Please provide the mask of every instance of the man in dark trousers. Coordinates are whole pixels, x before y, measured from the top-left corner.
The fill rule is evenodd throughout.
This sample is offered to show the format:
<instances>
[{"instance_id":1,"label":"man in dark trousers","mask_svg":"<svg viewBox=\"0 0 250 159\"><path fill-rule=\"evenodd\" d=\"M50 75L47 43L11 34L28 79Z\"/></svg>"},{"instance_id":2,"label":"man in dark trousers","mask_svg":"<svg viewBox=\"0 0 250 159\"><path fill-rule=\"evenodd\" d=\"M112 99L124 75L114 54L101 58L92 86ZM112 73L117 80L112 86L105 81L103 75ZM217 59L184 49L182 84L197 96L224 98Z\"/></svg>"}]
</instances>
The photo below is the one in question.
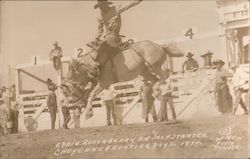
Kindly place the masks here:
<instances>
[{"instance_id":1,"label":"man in dark trousers","mask_svg":"<svg viewBox=\"0 0 250 159\"><path fill-rule=\"evenodd\" d=\"M105 89L103 92L103 100L106 107L107 121L107 126L108 126L112 125L111 120L111 115L113 119L113 125L118 125L117 117L115 113L115 98L116 94L110 87L109 89Z\"/></svg>"},{"instance_id":2,"label":"man in dark trousers","mask_svg":"<svg viewBox=\"0 0 250 159\"><path fill-rule=\"evenodd\" d=\"M170 80L171 80L169 76L170 76L170 70L166 70L166 74L167 78L166 80L161 80L154 85L153 92L153 96L158 97L158 100L159 98L161 104L160 113L159 115L160 121L168 121L169 119L168 117L167 104L169 105L172 113L172 119L175 120L176 120L176 114L172 96L173 88L172 88Z\"/></svg>"},{"instance_id":3,"label":"man in dark trousers","mask_svg":"<svg viewBox=\"0 0 250 159\"><path fill-rule=\"evenodd\" d=\"M54 62L53 63L53 66L55 70L59 70L61 67L62 50L61 48L58 44L58 42L54 42L56 43L53 43L54 48L53 49L50 53L50 61Z\"/></svg>"},{"instance_id":4,"label":"man in dark trousers","mask_svg":"<svg viewBox=\"0 0 250 159\"><path fill-rule=\"evenodd\" d=\"M54 84L49 78L47 82L48 88L48 89L50 92L47 98L47 103L48 109L50 113L51 119L51 129L55 129L55 127L56 115L58 111L57 108L57 100L56 96L55 91L57 88L55 84Z\"/></svg>"},{"instance_id":5,"label":"man in dark trousers","mask_svg":"<svg viewBox=\"0 0 250 159\"><path fill-rule=\"evenodd\" d=\"M69 107L69 102L65 97L61 102L62 106L61 110L63 115L64 120L63 127L65 129L69 129L68 126L68 124L71 118L70 116Z\"/></svg>"},{"instance_id":6,"label":"man in dark trousers","mask_svg":"<svg viewBox=\"0 0 250 159\"><path fill-rule=\"evenodd\" d=\"M152 115L153 119L154 123L155 122L157 121L157 117L154 104L154 97L152 95L153 91L152 86L148 80L147 82L144 78L143 80L143 84L141 88L140 95L140 96L142 100L142 118L145 119L145 122L148 122L148 114L150 113Z\"/></svg>"},{"instance_id":7,"label":"man in dark trousers","mask_svg":"<svg viewBox=\"0 0 250 159\"><path fill-rule=\"evenodd\" d=\"M20 103L17 101L16 101L12 103L12 109L14 114L13 125L13 133L18 133L18 119L19 111L18 111Z\"/></svg>"}]
</instances>

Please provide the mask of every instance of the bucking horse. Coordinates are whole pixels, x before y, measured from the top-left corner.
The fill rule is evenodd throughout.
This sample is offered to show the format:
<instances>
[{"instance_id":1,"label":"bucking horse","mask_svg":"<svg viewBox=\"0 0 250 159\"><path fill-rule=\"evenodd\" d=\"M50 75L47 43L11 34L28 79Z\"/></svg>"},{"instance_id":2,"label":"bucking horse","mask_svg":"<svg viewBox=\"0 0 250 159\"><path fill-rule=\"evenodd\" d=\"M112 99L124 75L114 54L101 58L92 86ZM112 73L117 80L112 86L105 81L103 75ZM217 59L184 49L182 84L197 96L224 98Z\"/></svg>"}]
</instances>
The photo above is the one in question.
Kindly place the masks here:
<instances>
[{"instance_id":1,"label":"bucking horse","mask_svg":"<svg viewBox=\"0 0 250 159\"><path fill-rule=\"evenodd\" d=\"M92 107L92 101L103 89L107 89L112 84L116 82L120 82L129 81L134 79L140 75L146 80L151 81L153 84L162 79L166 79L166 75L162 69L162 65L166 59L166 55L173 57L182 57L183 53L173 43L166 45L160 45L156 43L151 41L147 40L133 43L125 50L121 50L117 53L113 54L112 51L114 51L107 48L104 42L98 49L93 49L83 54L79 52L78 58L72 60L67 78L63 81L62 86L63 91L65 95L70 101L71 103L76 104L83 103L82 106L85 107L86 115L86 119L90 118L93 114ZM111 56L109 55L114 54Z\"/></svg>"}]
</instances>

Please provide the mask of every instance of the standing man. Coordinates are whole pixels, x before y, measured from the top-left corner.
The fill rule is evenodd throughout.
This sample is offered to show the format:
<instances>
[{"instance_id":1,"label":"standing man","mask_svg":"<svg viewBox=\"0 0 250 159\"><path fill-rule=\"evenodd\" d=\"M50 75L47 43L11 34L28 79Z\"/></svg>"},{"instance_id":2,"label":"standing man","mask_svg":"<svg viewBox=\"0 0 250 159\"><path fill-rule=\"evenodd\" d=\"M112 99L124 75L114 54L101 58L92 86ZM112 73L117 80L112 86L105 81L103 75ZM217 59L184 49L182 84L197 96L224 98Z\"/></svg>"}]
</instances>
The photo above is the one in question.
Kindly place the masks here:
<instances>
[{"instance_id":1,"label":"standing man","mask_svg":"<svg viewBox=\"0 0 250 159\"><path fill-rule=\"evenodd\" d=\"M51 129L55 129L55 127L56 115L58 111L57 108L57 100L55 92L56 88L57 89L55 84L50 80L48 80L49 82L47 83L48 89L50 92L47 98L47 103L48 109L50 113L51 119Z\"/></svg>"},{"instance_id":2,"label":"standing man","mask_svg":"<svg viewBox=\"0 0 250 159\"><path fill-rule=\"evenodd\" d=\"M13 128L14 114L13 110L11 108L11 103L9 97L5 97L4 100L5 105L4 106L5 120L4 118L5 122L6 125L5 126L6 134L10 134L13 133Z\"/></svg>"},{"instance_id":3,"label":"standing man","mask_svg":"<svg viewBox=\"0 0 250 159\"><path fill-rule=\"evenodd\" d=\"M194 59L193 60L193 55L195 55L190 52L188 52L187 56L186 54L187 60L183 63L182 68L182 72L184 72L184 70L189 71L196 71L199 67L199 66L198 62Z\"/></svg>"},{"instance_id":4,"label":"standing man","mask_svg":"<svg viewBox=\"0 0 250 159\"><path fill-rule=\"evenodd\" d=\"M50 53L50 61L54 62L53 63L53 65L54 69L58 71L61 67L61 60L62 54L62 50L60 46L58 46L58 42L54 42L53 44L54 48L53 49Z\"/></svg>"},{"instance_id":5,"label":"standing man","mask_svg":"<svg viewBox=\"0 0 250 159\"><path fill-rule=\"evenodd\" d=\"M116 6L112 5L113 3L106 0L97 0L97 4L94 6L94 10L95 9L99 8L101 12L100 17L99 19L98 17L98 33L95 39L96 40L87 45L93 47L94 47L98 46L101 40L100 40L102 36L105 36L105 40L109 46L110 45L112 47L119 47L121 43L121 39L119 34L121 27L121 13L122 13L132 7L140 3L143 0L140 0L134 1L128 4L129 5L121 6L122 5Z\"/></svg>"},{"instance_id":6,"label":"standing man","mask_svg":"<svg viewBox=\"0 0 250 159\"><path fill-rule=\"evenodd\" d=\"M142 100L142 118L145 119L145 122L148 122L148 114L150 113L152 115L154 123L155 122L157 121L157 117L154 104L154 97L152 95L153 91L152 87L149 82L144 79L143 80L143 84L141 88L140 95L140 96Z\"/></svg>"},{"instance_id":7,"label":"standing man","mask_svg":"<svg viewBox=\"0 0 250 159\"><path fill-rule=\"evenodd\" d=\"M113 124L116 125L118 124L117 117L115 113L114 107L115 105L115 100L114 100L116 95L115 94L111 88L107 89L105 89L103 93L103 100L106 107L107 121L107 126L108 126L112 125L111 120L110 120L111 118L111 114L113 119Z\"/></svg>"},{"instance_id":8,"label":"standing man","mask_svg":"<svg viewBox=\"0 0 250 159\"><path fill-rule=\"evenodd\" d=\"M161 121L166 121L170 120L168 118L167 103L169 104L172 114L172 119L175 120L176 120L176 115L174 106L172 96L173 87L172 89L170 85L170 80L165 80L167 81L160 81L160 93L161 109Z\"/></svg>"},{"instance_id":9,"label":"standing man","mask_svg":"<svg viewBox=\"0 0 250 159\"><path fill-rule=\"evenodd\" d=\"M18 121L19 111L18 111L20 103L18 101L14 101L12 104L13 114L14 112L13 126L13 133L18 133Z\"/></svg>"},{"instance_id":10,"label":"standing man","mask_svg":"<svg viewBox=\"0 0 250 159\"><path fill-rule=\"evenodd\" d=\"M154 96L158 98L159 99L161 104L160 111L160 121L168 121L169 119L168 120L167 104L169 104L172 114L173 121L174 120L176 120L176 114L174 106L172 97L172 93L174 89L171 86L170 80L172 80L169 78L170 74L170 70L166 70L166 74L167 78L166 80L161 80L154 85Z\"/></svg>"},{"instance_id":11,"label":"standing man","mask_svg":"<svg viewBox=\"0 0 250 159\"><path fill-rule=\"evenodd\" d=\"M62 108L61 109L63 116L64 121L63 124L63 128L65 129L69 129L68 126L68 124L71 118L70 116L69 107L69 105L70 107L69 102L67 98L63 98L61 102Z\"/></svg>"},{"instance_id":12,"label":"standing man","mask_svg":"<svg viewBox=\"0 0 250 159\"><path fill-rule=\"evenodd\" d=\"M216 92L215 96L216 96L218 108L219 112L220 112L223 114L227 114L232 112L232 96L231 96L227 82L227 78L230 77L232 77L232 74L228 71L225 69L223 67L225 63L224 61L220 60L216 61L214 63L217 69L215 76L216 84L215 89L216 89L215 93Z\"/></svg>"},{"instance_id":13,"label":"standing man","mask_svg":"<svg viewBox=\"0 0 250 159\"><path fill-rule=\"evenodd\" d=\"M0 134L3 135L5 134L5 106L3 98L0 98Z\"/></svg>"},{"instance_id":14,"label":"standing man","mask_svg":"<svg viewBox=\"0 0 250 159\"><path fill-rule=\"evenodd\" d=\"M246 105L245 104L242 99L242 94L248 91L249 89L249 74L243 71L242 69L236 67L238 66L232 64L231 69L233 72L233 76L231 82L231 84L233 88L233 92L235 96L233 103L233 114L235 115L236 112L238 108L239 103L243 109L245 114L248 114L248 110Z\"/></svg>"}]
</instances>

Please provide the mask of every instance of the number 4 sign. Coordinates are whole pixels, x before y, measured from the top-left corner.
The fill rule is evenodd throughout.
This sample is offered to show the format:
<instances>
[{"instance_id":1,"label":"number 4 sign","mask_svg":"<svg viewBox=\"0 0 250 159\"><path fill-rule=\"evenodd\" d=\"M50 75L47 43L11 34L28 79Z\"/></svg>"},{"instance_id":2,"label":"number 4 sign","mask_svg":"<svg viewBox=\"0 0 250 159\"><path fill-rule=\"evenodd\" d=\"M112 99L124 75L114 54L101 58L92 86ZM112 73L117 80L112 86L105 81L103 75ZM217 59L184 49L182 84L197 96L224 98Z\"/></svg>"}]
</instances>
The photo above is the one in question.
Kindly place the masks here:
<instances>
[{"instance_id":1,"label":"number 4 sign","mask_svg":"<svg viewBox=\"0 0 250 159\"><path fill-rule=\"evenodd\" d=\"M193 28L189 28L185 33L184 36L189 37L189 39L193 39L196 31L194 30L197 30Z\"/></svg>"}]
</instances>

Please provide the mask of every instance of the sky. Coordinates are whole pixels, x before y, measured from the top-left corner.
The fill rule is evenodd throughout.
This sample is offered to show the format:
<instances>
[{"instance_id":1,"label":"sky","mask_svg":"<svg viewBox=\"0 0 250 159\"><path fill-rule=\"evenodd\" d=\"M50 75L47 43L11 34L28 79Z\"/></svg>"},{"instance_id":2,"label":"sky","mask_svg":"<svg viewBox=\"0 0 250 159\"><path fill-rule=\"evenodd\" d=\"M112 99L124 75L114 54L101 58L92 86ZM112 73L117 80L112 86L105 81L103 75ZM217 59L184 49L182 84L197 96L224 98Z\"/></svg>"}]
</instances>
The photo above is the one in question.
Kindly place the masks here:
<instances>
[{"instance_id":1,"label":"sky","mask_svg":"<svg viewBox=\"0 0 250 159\"><path fill-rule=\"evenodd\" d=\"M11 65L11 81L14 82L14 69L17 64L30 62L32 56L39 55L41 59L45 60L49 58L49 53L52 48L52 42L57 41L62 48L64 56L72 55L75 49L83 46L94 38L97 31L97 17L99 14L99 10L92 9L96 1L1 1L0 47L1 67L0 71L1 75L0 86L5 85L8 78L6 76L8 65ZM173 1L169 0L163 1L144 1L122 14L122 25L121 34L137 40L150 40L155 41L169 39L175 39L179 37L184 37L184 33L190 28L194 29L196 34L218 31L219 25L219 17L216 6L215 0L183 0ZM208 50L215 52L216 56L221 57L221 47L218 37L213 37L200 40L188 40L179 44L181 48L184 52L192 51L200 63L201 61L200 55L205 53ZM117 1L114 3L125 4L131 2L129 1ZM178 70L181 66L174 66Z\"/></svg>"}]
</instances>

